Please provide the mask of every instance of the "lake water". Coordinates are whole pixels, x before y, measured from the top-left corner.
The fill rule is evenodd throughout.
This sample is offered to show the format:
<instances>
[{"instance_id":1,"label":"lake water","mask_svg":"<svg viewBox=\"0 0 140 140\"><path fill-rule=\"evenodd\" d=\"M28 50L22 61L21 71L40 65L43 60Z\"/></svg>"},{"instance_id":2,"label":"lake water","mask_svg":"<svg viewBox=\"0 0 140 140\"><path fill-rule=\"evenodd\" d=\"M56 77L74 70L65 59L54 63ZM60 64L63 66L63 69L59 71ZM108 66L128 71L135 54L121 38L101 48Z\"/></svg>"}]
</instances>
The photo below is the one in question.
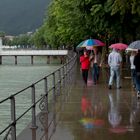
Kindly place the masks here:
<instances>
[{"instance_id":1,"label":"lake water","mask_svg":"<svg viewBox=\"0 0 140 140\"><path fill-rule=\"evenodd\" d=\"M31 65L30 62L30 57L18 57L18 64L16 65L14 65L14 57L3 57L3 63L4 64L0 65L0 100L4 99L5 98L30 85L36 81L42 78L53 71L57 69L60 65L57 59L50 64L46 64L47 57L35 57L34 60L34 65ZM10 103L8 102L3 103L5 104L0 105L0 132L10 121L10 109L9 107ZM25 106L31 103L31 99L30 94L26 94L25 92L25 95L21 97L19 97L20 101L15 102L18 104L16 108L17 115L18 114L20 114L20 111L23 111L21 110L27 107ZM23 120L19 121L17 126L18 132L18 133L28 124L31 119L31 115L27 113L26 117L23 118ZM21 102L22 100L24 103L24 104Z\"/></svg>"}]
</instances>

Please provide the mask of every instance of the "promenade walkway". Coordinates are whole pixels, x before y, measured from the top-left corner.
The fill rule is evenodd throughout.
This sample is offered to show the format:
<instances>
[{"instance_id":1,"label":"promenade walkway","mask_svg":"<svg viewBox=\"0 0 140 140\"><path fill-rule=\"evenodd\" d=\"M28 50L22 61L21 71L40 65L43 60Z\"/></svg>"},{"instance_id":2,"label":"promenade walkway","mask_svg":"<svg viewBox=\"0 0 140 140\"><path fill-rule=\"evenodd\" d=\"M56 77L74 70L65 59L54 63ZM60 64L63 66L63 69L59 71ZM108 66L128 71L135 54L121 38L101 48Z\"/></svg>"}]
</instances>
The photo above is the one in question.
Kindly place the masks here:
<instances>
[{"instance_id":1,"label":"promenade walkway","mask_svg":"<svg viewBox=\"0 0 140 140\"><path fill-rule=\"evenodd\" d=\"M108 77L108 73L106 70L102 70L99 82L97 85L93 85L90 75L89 76L88 87L84 86L79 68L78 66L76 77L76 81L73 83L73 87L71 91L63 101L63 105L60 110L56 115L56 128L53 130L54 132L50 140L133 140L140 140L140 101L137 100L135 92L131 85L131 79L127 76L131 76L130 75L127 69L123 69L122 74L122 88L117 90L114 86L110 91L107 85ZM38 123L37 136L37 140L48 140L48 135L42 127L40 123ZM19 136L18 140L30 140L30 137L28 133L26 128L25 131Z\"/></svg>"}]
</instances>

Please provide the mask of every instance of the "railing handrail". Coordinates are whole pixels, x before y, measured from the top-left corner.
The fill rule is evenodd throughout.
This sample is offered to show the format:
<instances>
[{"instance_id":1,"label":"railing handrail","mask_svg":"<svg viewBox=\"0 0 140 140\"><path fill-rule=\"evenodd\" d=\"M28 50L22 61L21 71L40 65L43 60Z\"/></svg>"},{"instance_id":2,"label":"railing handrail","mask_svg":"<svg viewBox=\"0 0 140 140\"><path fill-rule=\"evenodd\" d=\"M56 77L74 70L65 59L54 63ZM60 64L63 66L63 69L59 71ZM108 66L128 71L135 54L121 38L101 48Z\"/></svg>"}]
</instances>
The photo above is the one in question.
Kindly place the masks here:
<instances>
[{"instance_id":1,"label":"railing handrail","mask_svg":"<svg viewBox=\"0 0 140 140\"><path fill-rule=\"evenodd\" d=\"M70 59L62 66L57 69L46 76L33 83L25 88L15 93L4 99L0 101L0 105L1 104L6 101L9 100L11 101L11 123L4 128L0 133L0 135L4 133L7 129L9 134L9 131L13 131L11 133L12 140L16 140L16 122L21 118L28 112L32 109L32 113L35 114L36 108L35 110L35 105L40 102L40 101L44 99L45 96L49 96L48 95L51 91L54 92L56 91L54 91L57 85L58 87L58 84L61 84L64 79L68 77L65 76L69 76L68 75L72 70L73 69L76 62L76 56L77 58L76 53L73 57L69 57ZM32 105L21 114L19 115L21 116L16 117L15 102L15 97L20 94L24 91L28 90L26 89L32 89L32 94L34 97L32 97ZM46 93L45 95L40 97L39 99L35 100L35 86L36 84L44 80L45 82L49 76L53 76L54 78L52 82L52 87L49 89L46 88L47 91L45 91ZM56 84L55 80L55 74L57 74L57 71L59 75L62 69L65 72L61 72L64 74L60 76ZM33 119L32 122L33 120L32 124L33 128L36 127L35 117L36 116L32 115ZM7 133L6 136L8 135Z\"/></svg>"}]
</instances>

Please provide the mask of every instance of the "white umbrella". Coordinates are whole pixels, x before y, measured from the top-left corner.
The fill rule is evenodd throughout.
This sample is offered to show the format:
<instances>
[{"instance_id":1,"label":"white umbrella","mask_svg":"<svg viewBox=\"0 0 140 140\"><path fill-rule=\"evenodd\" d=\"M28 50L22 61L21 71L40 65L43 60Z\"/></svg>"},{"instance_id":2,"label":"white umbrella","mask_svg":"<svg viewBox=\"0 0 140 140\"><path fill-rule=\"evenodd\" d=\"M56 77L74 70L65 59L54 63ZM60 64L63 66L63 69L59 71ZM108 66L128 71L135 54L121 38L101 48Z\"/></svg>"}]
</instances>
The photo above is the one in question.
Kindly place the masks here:
<instances>
[{"instance_id":1,"label":"white umbrella","mask_svg":"<svg viewBox=\"0 0 140 140\"><path fill-rule=\"evenodd\" d=\"M129 44L128 48L135 49L140 49L140 40L136 40L138 41L135 41Z\"/></svg>"},{"instance_id":2,"label":"white umbrella","mask_svg":"<svg viewBox=\"0 0 140 140\"><path fill-rule=\"evenodd\" d=\"M138 49L128 48L127 47L126 51L138 51Z\"/></svg>"}]
</instances>

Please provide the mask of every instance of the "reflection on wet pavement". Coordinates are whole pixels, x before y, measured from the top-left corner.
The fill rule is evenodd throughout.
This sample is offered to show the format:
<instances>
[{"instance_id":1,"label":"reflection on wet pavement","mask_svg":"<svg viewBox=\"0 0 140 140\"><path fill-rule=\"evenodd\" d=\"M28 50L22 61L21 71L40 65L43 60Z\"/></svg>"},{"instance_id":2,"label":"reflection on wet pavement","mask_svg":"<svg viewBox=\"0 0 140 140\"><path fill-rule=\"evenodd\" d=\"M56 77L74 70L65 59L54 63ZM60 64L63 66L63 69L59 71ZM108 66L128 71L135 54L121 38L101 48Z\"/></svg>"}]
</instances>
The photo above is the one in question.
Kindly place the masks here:
<instances>
[{"instance_id":1,"label":"reflection on wet pavement","mask_svg":"<svg viewBox=\"0 0 140 140\"><path fill-rule=\"evenodd\" d=\"M51 140L108 140L140 140L140 123L139 125L140 119L140 101L136 97L135 91L131 86L131 79L122 79L122 89L114 89L116 88L110 90L108 89L106 77L102 77L97 85L93 85L90 79L89 84L86 88L84 85L80 74L78 72L76 83L75 82L72 90L67 99L63 101L64 105L60 110L56 110L56 128L54 133L52 136ZM47 136L43 139L47 140Z\"/></svg>"}]
</instances>

